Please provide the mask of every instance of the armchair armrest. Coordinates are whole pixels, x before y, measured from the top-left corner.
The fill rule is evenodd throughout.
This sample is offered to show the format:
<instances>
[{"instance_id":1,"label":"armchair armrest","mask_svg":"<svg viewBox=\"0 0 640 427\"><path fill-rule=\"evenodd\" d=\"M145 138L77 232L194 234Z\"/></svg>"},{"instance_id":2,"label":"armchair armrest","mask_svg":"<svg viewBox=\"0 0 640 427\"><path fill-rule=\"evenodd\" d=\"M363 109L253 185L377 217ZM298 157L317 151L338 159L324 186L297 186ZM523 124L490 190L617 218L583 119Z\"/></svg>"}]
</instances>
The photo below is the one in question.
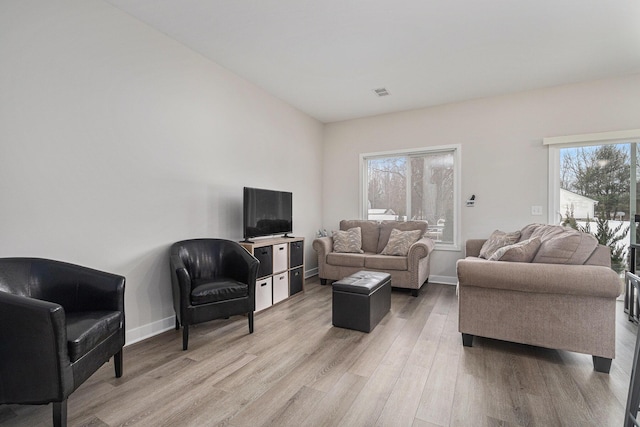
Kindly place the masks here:
<instances>
[{"instance_id":1,"label":"armchair armrest","mask_svg":"<svg viewBox=\"0 0 640 427\"><path fill-rule=\"evenodd\" d=\"M187 308L190 292L191 294L191 278L186 267L183 262L180 256L173 254L170 258L171 278L173 291L174 307L177 312L182 312L182 310Z\"/></svg>"},{"instance_id":2,"label":"armchair armrest","mask_svg":"<svg viewBox=\"0 0 640 427\"><path fill-rule=\"evenodd\" d=\"M260 262L244 248L239 245L233 245L223 249L224 253L220 263L221 275L232 278L237 281L249 285L249 295L255 294L255 285Z\"/></svg>"},{"instance_id":3,"label":"armchair armrest","mask_svg":"<svg viewBox=\"0 0 640 427\"><path fill-rule=\"evenodd\" d=\"M64 400L73 390L73 376L67 350L67 341L64 310L59 304L4 292L0 292L0 368L0 375L2 382L0 389L0 403L47 403L53 400Z\"/></svg>"},{"instance_id":4,"label":"armchair armrest","mask_svg":"<svg viewBox=\"0 0 640 427\"><path fill-rule=\"evenodd\" d=\"M457 261L457 267L460 292L463 292L463 288L469 286L540 293L581 295L586 296L608 298L616 298L620 293L621 289L620 278L611 268L601 266L511 262L499 261L490 261L479 259L463 259Z\"/></svg>"}]
</instances>

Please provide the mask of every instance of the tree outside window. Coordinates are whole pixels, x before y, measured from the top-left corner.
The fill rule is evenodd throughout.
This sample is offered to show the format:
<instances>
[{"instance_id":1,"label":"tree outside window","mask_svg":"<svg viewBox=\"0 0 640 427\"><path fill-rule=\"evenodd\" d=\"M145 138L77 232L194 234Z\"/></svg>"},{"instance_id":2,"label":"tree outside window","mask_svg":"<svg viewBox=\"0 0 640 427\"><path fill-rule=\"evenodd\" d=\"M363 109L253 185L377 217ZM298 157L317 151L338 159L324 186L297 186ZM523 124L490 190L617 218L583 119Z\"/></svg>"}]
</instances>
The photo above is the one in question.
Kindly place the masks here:
<instances>
[{"instance_id":1,"label":"tree outside window","mask_svg":"<svg viewBox=\"0 0 640 427\"><path fill-rule=\"evenodd\" d=\"M610 246L612 267L617 271L623 271L626 265L627 246L629 226L630 194L630 144L606 144L608 145L591 146L560 149L560 188L592 200L595 205L592 212L595 218L576 214L573 203L561 202L561 206L564 224L583 231L593 233L601 244Z\"/></svg>"},{"instance_id":2,"label":"tree outside window","mask_svg":"<svg viewBox=\"0 0 640 427\"><path fill-rule=\"evenodd\" d=\"M454 243L455 213L454 199L455 189L455 149L430 152L417 152L364 157L365 165L366 199L367 205L366 218L380 220L391 219L404 221L409 220L424 221L428 223L428 235L440 243Z\"/></svg>"}]
</instances>

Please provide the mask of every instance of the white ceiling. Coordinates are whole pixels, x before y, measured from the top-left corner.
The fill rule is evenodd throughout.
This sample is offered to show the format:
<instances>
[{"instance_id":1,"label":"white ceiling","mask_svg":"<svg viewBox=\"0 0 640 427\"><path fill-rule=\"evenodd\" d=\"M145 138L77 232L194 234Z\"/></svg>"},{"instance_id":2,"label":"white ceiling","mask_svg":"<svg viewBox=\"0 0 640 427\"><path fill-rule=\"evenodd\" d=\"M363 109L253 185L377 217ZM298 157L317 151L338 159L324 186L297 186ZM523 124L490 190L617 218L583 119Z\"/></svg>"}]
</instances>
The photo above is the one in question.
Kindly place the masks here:
<instances>
[{"instance_id":1,"label":"white ceiling","mask_svg":"<svg viewBox=\"0 0 640 427\"><path fill-rule=\"evenodd\" d=\"M508 93L640 72L640 0L265 0L105 0L126 12L255 84L324 123ZM372 89L387 88L391 96L377 97Z\"/></svg>"}]
</instances>

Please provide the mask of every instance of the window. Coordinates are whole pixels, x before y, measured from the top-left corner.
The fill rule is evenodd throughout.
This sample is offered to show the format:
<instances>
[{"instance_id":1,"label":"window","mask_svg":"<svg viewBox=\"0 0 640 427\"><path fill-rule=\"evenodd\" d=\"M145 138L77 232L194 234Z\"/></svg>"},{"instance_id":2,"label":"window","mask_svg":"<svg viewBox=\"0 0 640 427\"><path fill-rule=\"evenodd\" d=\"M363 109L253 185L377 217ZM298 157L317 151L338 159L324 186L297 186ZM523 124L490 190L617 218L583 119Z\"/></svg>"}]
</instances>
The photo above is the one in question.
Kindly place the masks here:
<instances>
[{"instance_id":1,"label":"window","mask_svg":"<svg viewBox=\"0 0 640 427\"><path fill-rule=\"evenodd\" d=\"M549 223L562 223L594 234L601 244L611 247L611 260L613 269L622 273L626 266L629 242L637 243L637 232L636 223L630 220L635 218L639 206L638 189L639 180L638 145L640 138L640 130L629 130L591 134L544 138L544 144L549 146Z\"/></svg>"},{"instance_id":2,"label":"window","mask_svg":"<svg viewBox=\"0 0 640 427\"><path fill-rule=\"evenodd\" d=\"M424 221L428 223L428 234L436 243L438 248L458 249L457 244L459 217L458 207L459 165L460 147L456 145L395 152L371 153L361 155L362 164L361 185L362 192L361 205L362 218L376 220Z\"/></svg>"}]
</instances>

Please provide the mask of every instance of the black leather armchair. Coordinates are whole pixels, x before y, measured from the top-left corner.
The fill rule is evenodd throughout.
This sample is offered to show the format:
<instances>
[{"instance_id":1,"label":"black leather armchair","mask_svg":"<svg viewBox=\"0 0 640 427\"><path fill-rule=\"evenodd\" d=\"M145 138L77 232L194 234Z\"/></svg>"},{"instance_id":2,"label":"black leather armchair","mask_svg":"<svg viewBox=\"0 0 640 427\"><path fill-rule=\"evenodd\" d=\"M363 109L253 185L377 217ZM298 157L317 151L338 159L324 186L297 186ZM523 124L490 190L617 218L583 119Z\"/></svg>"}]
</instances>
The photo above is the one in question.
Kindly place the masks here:
<instances>
[{"instance_id":1,"label":"black leather armchair","mask_svg":"<svg viewBox=\"0 0 640 427\"><path fill-rule=\"evenodd\" d=\"M189 325L240 314L248 314L249 332L253 334L253 313L255 309L255 287L259 261L236 242L222 239L194 239L174 243L170 250L170 260L174 307L176 315L176 331L182 324L183 330L183 351L188 349Z\"/></svg>"},{"instance_id":2,"label":"black leather armchair","mask_svg":"<svg viewBox=\"0 0 640 427\"><path fill-rule=\"evenodd\" d=\"M53 402L53 425L65 427L67 415L67 398L75 390L113 355L116 377L121 377L125 336L124 293L125 277L58 261L35 258L0 258L0 404L47 404Z\"/></svg>"}]
</instances>

